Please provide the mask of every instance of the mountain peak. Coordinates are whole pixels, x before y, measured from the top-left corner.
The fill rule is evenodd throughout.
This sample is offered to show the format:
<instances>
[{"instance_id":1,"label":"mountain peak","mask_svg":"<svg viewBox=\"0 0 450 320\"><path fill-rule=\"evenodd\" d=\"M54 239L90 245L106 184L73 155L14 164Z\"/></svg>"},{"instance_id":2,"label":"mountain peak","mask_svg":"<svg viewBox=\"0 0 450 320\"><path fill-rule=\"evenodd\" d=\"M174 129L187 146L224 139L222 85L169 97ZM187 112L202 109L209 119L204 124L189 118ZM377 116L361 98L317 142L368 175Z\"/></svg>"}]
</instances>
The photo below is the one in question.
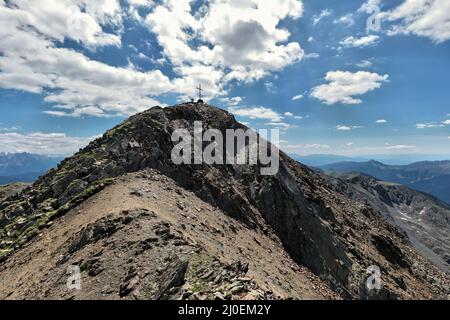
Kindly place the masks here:
<instances>
[{"instance_id":1,"label":"mountain peak","mask_svg":"<svg viewBox=\"0 0 450 320\"><path fill-rule=\"evenodd\" d=\"M267 237L281 244L292 263L306 268L323 280L323 284L342 297L355 298L405 298L442 297L449 278L415 252L403 234L384 220L381 214L365 204L355 201L336 191L319 175L280 152L279 157L279 170L273 175L261 175L261 164L246 165L228 164L175 164L171 157L176 144L171 137L176 130L195 131L195 122L201 122L204 130L213 128L219 132L246 128L227 112L204 103L185 103L172 107L156 107L131 117L90 144L72 157L64 160L57 168L50 171L21 193L7 199L0 204L0 241L4 259L19 259L23 253L22 246L43 232L49 237L58 237L64 220L68 223L81 213L93 223L89 228L102 231L100 237L89 236L92 243L109 236L110 228L126 230L123 222L148 217L148 213L132 215L128 218L112 210L113 221L105 215L97 222L96 213L99 209L85 210L93 197L108 198L113 194L131 194L139 198L119 205L128 212L137 206L151 205L154 215L169 224L170 209L164 212L160 207L170 205L192 211L189 204L199 201L219 210L226 218L239 223L240 229ZM181 199L174 202L166 195L163 202L144 185L148 184L162 189L167 178L178 187L168 189L173 195L183 193L189 200L188 205ZM374 266L383 270L383 287L373 291L365 285L366 271ZM195 235L214 233L218 227L201 215L195 214L203 225ZM76 252L65 244L61 247L64 257L58 264L66 265L75 258ZM218 231L235 243L242 241L233 230ZM213 250L199 240L202 250ZM182 235L184 222L172 227L179 228ZM140 180L139 186L132 187L134 178ZM258 249L266 253L272 249L262 246ZM426 275L433 278L433 283L424 280ZM174 262L176 268L186 266L182 263ZM30 246L39 246L39 237ZM251 256L242 255L242 259L252 260ZM106 281L100 273L98 281ZM262 272L256 265L254 273ZM7 261L8 268L16 268ZM293 292L298 299L302 294ZM124 262L106 261L111 264Z\"/></svg>"},{"instance_id":2,"label":"mountain peak","mask_svg":"<svg viewBox=\"0 0 450 320\"><path fill-rule=\"evenodd\" d=\"M368 161L369 164L379 166L383 166L385 165L381 162L376 160L371 159L373 160Z\"/></svg>"}]
</instances>

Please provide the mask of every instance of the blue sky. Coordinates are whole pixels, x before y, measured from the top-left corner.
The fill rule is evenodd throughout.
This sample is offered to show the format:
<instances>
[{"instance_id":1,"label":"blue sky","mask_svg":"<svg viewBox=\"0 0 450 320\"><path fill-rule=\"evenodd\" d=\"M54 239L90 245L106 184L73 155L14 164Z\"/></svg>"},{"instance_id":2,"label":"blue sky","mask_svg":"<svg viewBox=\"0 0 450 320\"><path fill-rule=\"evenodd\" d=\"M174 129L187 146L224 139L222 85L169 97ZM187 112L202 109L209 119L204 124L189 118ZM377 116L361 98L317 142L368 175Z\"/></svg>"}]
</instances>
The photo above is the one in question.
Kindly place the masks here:
<instances>
[{"instance_id":1,"label":"blue sky","mask_svg":"<svg viewBox=\"0 0 450 320\"><path fill-rule=\"evenodd\" d=\"M345 1L291 0L264 1L242 0L183 1L119 0L0 0L0 152L27 152L68 155L130 115L156 105L173 105L195 96L195 85L203 84L208 102L233 112L238 119L253 128L281 128L282 149L288 152L302 154L337 154L353 156L394 155L424 155L434 158L450 157L450 5L448 0ZM367 21L380 23L380 28L367 30Z\"/></svg>"}]
</instances>

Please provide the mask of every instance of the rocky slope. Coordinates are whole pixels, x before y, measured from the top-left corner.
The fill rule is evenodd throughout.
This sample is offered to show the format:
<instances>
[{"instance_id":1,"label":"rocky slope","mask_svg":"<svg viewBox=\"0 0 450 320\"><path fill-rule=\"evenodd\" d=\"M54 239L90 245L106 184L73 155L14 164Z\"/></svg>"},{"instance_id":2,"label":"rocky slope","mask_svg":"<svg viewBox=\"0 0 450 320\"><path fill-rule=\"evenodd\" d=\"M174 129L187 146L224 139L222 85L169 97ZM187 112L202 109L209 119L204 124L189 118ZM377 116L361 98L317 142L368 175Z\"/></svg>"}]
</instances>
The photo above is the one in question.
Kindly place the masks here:
<instances>
[{"instance_id":1,"label":"rocky slope","mask_svg":"<svg viewBox=\"0 0 450 320\"><path fill-rule=\"evenodd\" d=\"M364 202L375 208L386 216L387 219L405 231L411 241L419 251L446 272L450 272L450 206L443 202L431 196L411 189L402 185L378 180L372 177L356 173L328 173L336 179L329 180L337 190L344 193L353 199Z\"/></svg>"},{"instance_id":2,"label":"rocky slope","mask_svg":"<svg viewBox=\"0 0 450 320\"><path fill-rule=\"evenodd\" d=\"M15 299L33 298L38 299L249 299L303 298L308 299L332 299L339 298L326 284L304 267L298 265L289 257L276 235L272 233L263 234L230 217L218 208L199 199L193 192L183 189L173 180L155 170L145 170L116 178L114 183L66 214L6 261L0 268L2 283L0 287L0 298ZM66 284L68 277L66 273L70 266L79 266L81 273L81 290L68 290Z\"/></svg>"},{"instance_id":3,"label":"rocky slope","mask_svg":"<svg viewBox=\"0 0 450 320\"><path fill-rule=\"evenodd\" d=\"M40 297L66 298L56 287L63 282L49 271L69 263L83 262L91 256L96 259L95 252L88 250L91 246L103 248L105 271L96 275L96 282L113 284L112 292L133 291L144 278L153 289L148 294L134 298L161 298L166 296L153 293L170 286L170 292L181 293L182 281L175 281L180 273L192 275L196 268L188 260L196 258L187 244L174 252L177 257L160 263L159 267L170 265L174 272L159 278L151 269L149 275L137 266L130 270L124 269L129 257L128 247L118 248L108 246L109 241L115 243L129 236L132 243L145 240L131 231L146 226L158 236L166 233L171 224L158 227L149 221L154 214L150 212L138 213L127 207L125 217L118 212L97 226L98 221L91 217L96 211L85 210L85 206L115 186L126 174L153 168L159 175L172 179L182 192L192 192L195 198L216 208L216 215L238 223L246 234L256 233L282 245L295 270L305 267L322 280L323 296L331 297L326 291L326 286L342 298L448 298L449 278L413 249L404 234L387 222L380 213L370 206L353 200L329 187L320 175L294 161L284 154L280 153L280 171L274 176L260 176L260 166L203 165L174 165L170 158L173 146L171 135L176 128L185 128L192 132L194 120L202 121L205 127L220 130L246 128L226 112L208 105L191 103L163 109L156 107L132 117L50 171L22 194L9 198L0 205L1 244L3 252L1 278L20 273L26 278L15 284L22 289L16 296L14 284L1 283L0 294L6 297L32 297L37 282L48 289ZM59 263L50 262L47 270L33 280L21 262L28 257L27 250L37 250L38 254L46 250L43 241L53 242L57 231L69 243L48 250L47 255L62 254ZM279 286L289 283L289 268L275 259L275 251L255 236L266 256L274 254L274 260L266 267L262 266L254 272L280 267ZM381 269L383 286L381 290L369 291L365 284L367 267L376 265ZM168 256L171 252L165 243L158 252L152 251L147 255L136 254L139 266L155 257ZM75 215L88 220L66 230L86 228L71 237L62 230L65 222ZM263 288L263 281L274 281L270 272L259 282L245 288L244 293L254 289L266 298L274 288ZM216 263L218 270L229 268L221 256L203 244L208 259L219 259ZM197 218L205 224L203 232L192 232L201 238L210 236L209 221L199 214ZM298 298L310 297L300 290L278 296ZM79 298L99 298L98 290L86 293ZM207 287L198 291L203 292L221 291L208 282ZM311 285L300 278L298 286L311 289ZM237 242L237 246L230 242L230 246L245 250L243 243ZM250 250L247 261L259 259ZM175 230L184 230L183 226L176 221ZM233 268L234 276L244 276L240 271ZM155 217L168 219L163 211ZM110 211L108 203L102 200L103 205ZM81 268L89 275L90 268ZM185 204L188 208L193 199ZM233 257L246 256L239 253Z\"/></svg>"},{"instance_id":4,"label":"rocky slope","mask_svg":"<svg viewBox=\"0 0 450 320\"><path fill-rule=\"evenodd\" d=\"M0 185L0 202L1 202L7 198L19 193L29 186L31 184L25 183L11 183L13 184L4 185Z\"/></svg>"}]
</instances>

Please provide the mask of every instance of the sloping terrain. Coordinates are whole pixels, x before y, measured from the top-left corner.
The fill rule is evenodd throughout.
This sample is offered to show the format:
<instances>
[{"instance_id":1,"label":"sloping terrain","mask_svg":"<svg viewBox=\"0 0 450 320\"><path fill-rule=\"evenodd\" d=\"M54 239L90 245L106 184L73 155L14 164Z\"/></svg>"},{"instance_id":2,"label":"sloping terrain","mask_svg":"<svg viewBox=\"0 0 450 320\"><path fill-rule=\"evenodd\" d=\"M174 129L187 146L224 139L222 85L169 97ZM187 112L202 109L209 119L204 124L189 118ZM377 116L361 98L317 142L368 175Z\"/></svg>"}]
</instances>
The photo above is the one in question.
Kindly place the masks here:
<instances>
[{"instance_id":1,"label":"sloping terrain","mask_svg":"<svg viewBox=\"0 0 450 320\"><path fill-rule=\"evenodd\" d=\"M340 162L319 167L327 171L335 171L343 173L348 172L357 172L372 176L380 180L394 182L402 184L419 191L425 192L449 204L450 204L450 161L424 161L402 166L400 165L386 165L377 161L370 161L366 162Z\"/></svg>"},{"instance_id":2,"label":"sloping terrain","mask_svg":"<svg viewBox=\"0 0 450 320\"><path fill-rule=\"evenodd\" d=\"M402 185L378 180L372 177L356 173L331 173L329 174L337 179L330 181L338 191L344 193L353 199L367 203L386 216L393 223L398 226L407 233L408 237L418 250L446 272L450 272L450 206L443 202L431 196L411 189Z\"/></svg>"},{"instance_id":3,"label":"sloping terrain","mask_svg":"<svg viewBox=\"0 0 450 320\"><path fill-rule=\"evenodd\" d=\"M257 230L252 230L223 212L198 198L194 193L182 189L171 179L151 169L137 173L122 176L113 184L79 206L70 211L14 255L1 268L0 298L17 299L31 298L36 299L156 299L160 298L211 299L270 299L281 298L324 299L339 298L321 280L304 267L298 266L286 253L275 234L264 234ZM81 266L81 290L67 290L67 268L73 265Z\"/></svg>"},{"instance_id":4,"label":"sloping terrain","mask_svg":"<svg viewBox=\"0 0 450 320\"><path fill-rule=\"evenodd\" d=\"M235 221L245 230L245 238L251 238L250 234L264 235L283 246L285 255L294 261L294 270L303 265L321 279L334 292L342 298L437 299L448 298L449 277L416 252L402 232L387 222L377 210L336 191L318 174L281 153L279 172L273 176L260 175L260 165L246 166L222 165L175 165L171 160L173 145L171 134L175 129L183 128L193 132L194 121L202 121L204 128L214 128L223 132L227 129L248 129L226 112L208 105L190 103L168 108L156 107L130 118L49 172L21 194L9 198L0 204L0 237L3 252L1 278L21 274L28 278L19 281L21 295L16 295L15 286L6 282L0 286L0 293L7 297L33 297L33 280L20 261L26 261L26 250L41 247L33 265L40 265L38 260L44 251L49 255L62 254L61 260L50 260L49 267L65 266L67 258L73 263L88 261L90 255L95 255L89 248L98 244L97 249L103 248L105 270L97 275L95 281L117 283L122 279L126 279L121 287L135 287L142 277L136 278L136 270L149 261L173 253L166 245L158 254L153 251L135 256L139 263L124 276L125 260L130 253L127 247L122 248L126 255L120 253L120 248L108 246L108 240L115 242L127 238L138 243L149 232L133 232L138 228L161 229L159 235L168 233L166 229L185 230L177 221L157 227L150 217L156 215L157 219L169 220L169 213L153 210L154 214L140 213L139 209L152 209L140 205L131 211L127 196L123 199L127 206L117 211L104 199L98 202L105 210L104 214L113 214L112 220L99 221L93 217L99 210L84 210L86 206L112 188L128 173L140 172L149 168L157 170L160 175L173 179L182 193L190 191L198 198L217 209L215 215ZM260 246L265 255L275 258L263 269L281 268L280 286L291 281L287 279L288 265L280 263L269 243L256 237L248 260L256 261L260 258L253 251ZM369 291L366 285L367 268L375 265L381 269L383 289ZM141 289L150 294L134 298L162 298L155 291L168 286L157 282L167 276L148 278L154 290ZM57 281L65 281L44 270L43 276L35 279L51 291ZM328 296L325 290L323 295L291 291L288 295L272 286L267 290L295 298ZM172 269L172 261L183 261L196 258L192 250L178 252L174 251L178 258L167 258ZM185 270L189 277L193 263L174 262L178 267L174 267L176 278ZM63 234L64 245L49 248L41 242L47 237L48 243L57 243L57 233ZM64 232L64 221L73 215L81 219L77 227L71 224ZM93 290L78 298L99 298L98 291ZM278 278L269 272L262 275L262 281L273 281ZM208 237L208 232L194 230L198 241ZM314 289L304 278L299 276L298 285ZM198 215L199 222L209 226L208 216ZM229 244L245 251L244 241ZM259 281L253 288L259 292L266 290ZM129 210L131 218L121 217L121 210ZM233 259L243 261L244 253L238 252ZM95 262L84 264L83 270L88 270ZM62 291L51 297L66 298ZM223 258L208 251L209 258ZM183 204L190 209L193 199ZM227 268L226 264L219 263L218 268ZM134 193L138 195L143 192L139 187ZM154 183L151 179L143 178L148 183ZM176 189L169 194L175 198ZM209 287L202 291L215 291ZM181 281L174 287L180 289ZM186 245L179 250L191 248ZM129 190L124 185L120 190ZM214 238L219 239L220 231Z\"/></svg>"},{"instance_id":5,"label":"sloping terrain","mask_svg":"<svg viewBox=\"0 0 450 320\"><path fill-rule=\"evenodd\" d=\"M25 183L11 183L13 184L4 185L0 185L0 202L1 202L5 199L19 193L31 184Z\"/></svg>"}]
</instances>

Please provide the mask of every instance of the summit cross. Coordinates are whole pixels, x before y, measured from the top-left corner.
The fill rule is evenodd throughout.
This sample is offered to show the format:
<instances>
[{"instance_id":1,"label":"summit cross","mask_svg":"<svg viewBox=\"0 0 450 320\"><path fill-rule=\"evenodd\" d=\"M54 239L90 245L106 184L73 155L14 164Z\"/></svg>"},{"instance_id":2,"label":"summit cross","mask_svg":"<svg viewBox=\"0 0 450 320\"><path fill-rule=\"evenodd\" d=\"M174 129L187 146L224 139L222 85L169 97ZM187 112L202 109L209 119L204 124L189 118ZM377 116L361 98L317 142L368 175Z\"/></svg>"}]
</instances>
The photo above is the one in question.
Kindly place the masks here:
<instances>
[{"instance_id":1,"label":"summit cross","mask_svg":"<svg viewBox=\"0 0 450 320\"><path fill-rule=\"evenodd\" d=\"M196 89L198 90L199 100L202 100L202 92L203 90L201 85L200 83Z\"/></svg>"}]
</instances>

